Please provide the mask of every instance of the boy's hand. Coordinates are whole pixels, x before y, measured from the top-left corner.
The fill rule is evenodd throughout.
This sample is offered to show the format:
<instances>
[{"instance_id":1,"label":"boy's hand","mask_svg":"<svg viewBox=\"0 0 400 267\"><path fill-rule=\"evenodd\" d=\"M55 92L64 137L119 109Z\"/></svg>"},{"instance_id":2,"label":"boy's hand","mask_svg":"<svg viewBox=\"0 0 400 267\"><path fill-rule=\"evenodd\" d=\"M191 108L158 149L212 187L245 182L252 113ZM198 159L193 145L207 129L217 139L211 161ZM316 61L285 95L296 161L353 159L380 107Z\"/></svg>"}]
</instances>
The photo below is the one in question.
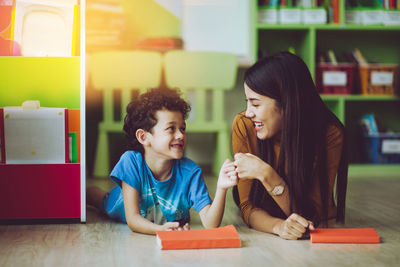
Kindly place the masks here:
<instances>
[{"instance_id":1,"label":"boy's hand","mask_svg":"<svg viewBox=\"0 0 400 267\"><path fill-rule=\"evenodd\" d=\"M190 230L190 226L189 223L187 223L181 227L180 228L179 226L177 230L179 231L184 230Z\"/></svg>"},{"instance_id":2,"label":"boy's hand","mask_svg":"<svg viewBox=\"0 0 400 267\"><path fill-rule=\"evenodd\" d=\"M165 224L161 225L161 231L167 231L178 230L178 228L180 228L179 222L166 222Z\"/></svg>"},{"instance_id":3,"label":"boy's hand","mask_svg":"<svg viewBox=\"0 0 400 267\"><path fill-rule=\"evenodd\" d=\"M217 188L223 189L227 189L232 187L237 184L238 180L238 179L234 163L227 159L222 166L220 172L217 184Z\"/></svg>"},{"instance_id":4,"label":"boy's hand","mask_svg":"<svg viewBox=\"0 0 400 267\"><path fill-rule=\"evenodd\" d=\"M182 226L181 227L179 222L167 222L163 225L161 225L162 231L175 231L190 230L190 226L189 223L187 223Z\"/></svg>"}]
</instances>

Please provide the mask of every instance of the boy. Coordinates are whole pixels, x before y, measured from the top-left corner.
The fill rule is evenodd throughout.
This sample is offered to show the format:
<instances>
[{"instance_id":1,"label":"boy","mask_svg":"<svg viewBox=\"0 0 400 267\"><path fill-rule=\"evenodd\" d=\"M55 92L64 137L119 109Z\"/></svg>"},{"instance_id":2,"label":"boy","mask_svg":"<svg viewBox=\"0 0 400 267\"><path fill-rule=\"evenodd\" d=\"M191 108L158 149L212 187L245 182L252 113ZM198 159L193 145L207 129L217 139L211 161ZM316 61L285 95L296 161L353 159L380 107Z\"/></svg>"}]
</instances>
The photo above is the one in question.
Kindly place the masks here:
<instances>
[{"instance_id":1,"label":"boy","mask_svg":"<svg viewBox=\"0 0 400 267\"><path fill-rule=\"evenodd\" d=\"M111 173L111 178L117 185L107 194L99 189L88 188L88 203L98 207L110 217L127 223L132 231L148 234L153 234L160 230L188 230L190 218L189 211L192 206L199 214L204 228L214 228L220 225L223 215L227 189L237 184L237 178L234 165L227 159L223 165L218 180L215 198L213 203L209 196L200 167L182 155L186 144L185 119L191 107L183 100L175 90L163 89L152 89L140 96L129 104L124 122L124 130L132 150L127 151L123 154Z\"/></svg>"}]
</instances>

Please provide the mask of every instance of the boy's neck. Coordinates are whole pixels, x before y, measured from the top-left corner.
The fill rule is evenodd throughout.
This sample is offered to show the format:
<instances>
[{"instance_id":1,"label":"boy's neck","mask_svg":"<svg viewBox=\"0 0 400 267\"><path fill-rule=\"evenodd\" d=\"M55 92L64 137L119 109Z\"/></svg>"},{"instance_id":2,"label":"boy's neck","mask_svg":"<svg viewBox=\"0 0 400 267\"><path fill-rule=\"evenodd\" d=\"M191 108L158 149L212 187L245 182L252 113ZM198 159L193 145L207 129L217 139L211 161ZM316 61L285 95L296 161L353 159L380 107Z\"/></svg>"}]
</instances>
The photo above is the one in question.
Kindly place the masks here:
<instances>
[{"instance_id":1,"label":"boy's neck","mask_svg":"<svg viewBox=\"0 0 400 267\"><path fill-rule=\"evenodd\" d=\"M152 157L150 154L152 153L144 153L144 157L147 165L151 171L155 179L159 181L163 181L168 179L170 177L172 168L173 160L174 159L164 159L157 157Z\"/></svg>"}]
</instances>

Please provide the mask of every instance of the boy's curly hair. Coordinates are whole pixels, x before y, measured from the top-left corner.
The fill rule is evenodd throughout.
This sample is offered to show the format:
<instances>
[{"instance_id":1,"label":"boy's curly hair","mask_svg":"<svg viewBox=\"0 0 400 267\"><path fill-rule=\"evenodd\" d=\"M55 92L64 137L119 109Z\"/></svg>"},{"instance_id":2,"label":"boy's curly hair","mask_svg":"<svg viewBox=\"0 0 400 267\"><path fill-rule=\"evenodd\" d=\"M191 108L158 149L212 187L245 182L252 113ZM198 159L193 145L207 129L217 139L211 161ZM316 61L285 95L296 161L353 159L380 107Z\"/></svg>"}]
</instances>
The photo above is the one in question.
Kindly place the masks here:
<instances>
[{"instance_id":1,"label":"boy's curly hair","mask_svg":"<svg viewBox=\"0 0 400 267\"><path fill-rule=\"evenodd\" d=\"M123 130L125 131L129 148L144 154L144 150L143 146L138 141L136 137L136 130L141 129L151 132L152 128L156 125L157 121L155 116L156 112L165 108L170 111L178 111L182 113L185 120L191 108L186 101L181 98L180 93L176 90L162 88L164 89L151 89L144 93L134 100L129 103L126 109L127 113L124 120Z\"/></svg>"}]
</instances>

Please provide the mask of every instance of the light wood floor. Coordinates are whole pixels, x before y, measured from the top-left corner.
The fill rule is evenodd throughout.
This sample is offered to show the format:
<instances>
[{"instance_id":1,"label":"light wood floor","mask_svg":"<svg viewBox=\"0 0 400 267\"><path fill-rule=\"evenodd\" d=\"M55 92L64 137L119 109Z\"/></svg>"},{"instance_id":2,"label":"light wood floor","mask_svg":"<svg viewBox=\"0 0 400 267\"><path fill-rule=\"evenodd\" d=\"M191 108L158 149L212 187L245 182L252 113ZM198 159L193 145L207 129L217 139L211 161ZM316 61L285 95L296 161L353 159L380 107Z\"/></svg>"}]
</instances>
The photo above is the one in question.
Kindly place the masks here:
<instances>
[{"instance_id":1,"label":"light wood floor","mask_svg":"<svg viewBox=\"0 0 400 267\"><path fill-rule=\"evenodd\" d=\"M0 267L41 266L57 267L64 266L124 266L240 266L388 266L400 266L400 173L397 177L351 177L349 183L346 227L375 227L382 240L382 244L312 244L309 240L289 241L281 239L273 235L258 232L249 228L244 225L232 200L231 194L229 191L223 225L233 224L237 227L243 243L242 248L234 249L189 250L161 251L156 245L156 237L131 232L127 225L111 221L99 215L95 210L87 208L87 224L28 225L0 225ZM107 180L89 179L87 184L97 184L106 189L112 185ZM193 213L191 226L195 229L201 228L198 215ZM206 181L213 197L215 178L207 176Z\"/></svg>"}]
</instances>

